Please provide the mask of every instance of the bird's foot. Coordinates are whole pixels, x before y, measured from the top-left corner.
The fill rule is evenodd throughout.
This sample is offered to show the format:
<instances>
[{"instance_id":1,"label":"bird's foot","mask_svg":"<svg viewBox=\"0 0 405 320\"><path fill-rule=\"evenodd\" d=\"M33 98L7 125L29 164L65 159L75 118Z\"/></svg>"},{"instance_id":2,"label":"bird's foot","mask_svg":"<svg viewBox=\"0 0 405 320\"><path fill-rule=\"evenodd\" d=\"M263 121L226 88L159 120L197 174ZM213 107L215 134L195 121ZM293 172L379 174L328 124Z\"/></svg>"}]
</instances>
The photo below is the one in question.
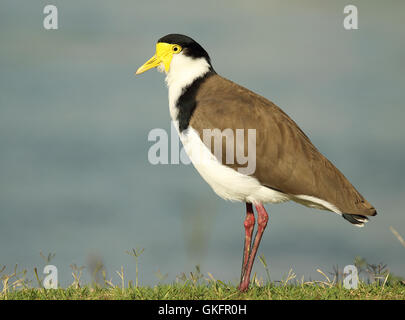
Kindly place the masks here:
<instances>
[{"instance_id":1,"label":"bird's foot","mask_svg":"<svg viewBox=\"0 0 405 320\"><path fill-rule=\"evenodd\" d=\"M248 291L249 287L249 282L243 281L245 282L241 282L238 287L238 290L243 293Z\"/></svg>"}]
</instances>

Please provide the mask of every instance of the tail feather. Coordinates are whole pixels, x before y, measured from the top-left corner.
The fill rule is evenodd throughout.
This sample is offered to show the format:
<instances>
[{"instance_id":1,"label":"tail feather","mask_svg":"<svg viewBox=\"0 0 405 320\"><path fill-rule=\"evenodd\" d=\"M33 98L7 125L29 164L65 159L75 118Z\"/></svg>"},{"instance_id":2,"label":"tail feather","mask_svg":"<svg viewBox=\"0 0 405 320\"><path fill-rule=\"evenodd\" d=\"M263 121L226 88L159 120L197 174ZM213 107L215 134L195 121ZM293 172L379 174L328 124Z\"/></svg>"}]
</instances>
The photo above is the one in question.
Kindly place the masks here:
<instances>
[{"instance_id":1,"label":"tail feather","mask_svg":"<svg viewBox=\"0 0 405 320\"><path fill-rule=\"evenodd\" d=\"M364 227L364 224L369 221L368 217L364 216L364 215L346 214L342 214L343 218L358 227Z\"/></svg>"}]
</instances>

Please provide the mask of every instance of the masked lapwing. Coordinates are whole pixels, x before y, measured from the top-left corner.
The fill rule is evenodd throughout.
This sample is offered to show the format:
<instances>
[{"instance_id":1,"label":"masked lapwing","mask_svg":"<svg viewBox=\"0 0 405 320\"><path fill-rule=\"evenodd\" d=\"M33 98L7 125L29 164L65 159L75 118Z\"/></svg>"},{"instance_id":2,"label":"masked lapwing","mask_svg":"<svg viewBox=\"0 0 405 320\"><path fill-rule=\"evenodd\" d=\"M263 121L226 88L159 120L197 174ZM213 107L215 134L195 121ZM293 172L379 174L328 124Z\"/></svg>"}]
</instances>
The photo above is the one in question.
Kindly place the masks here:
<instances>
[{"instance_id":1,"label":"masked lapwing","mask_svg":"<svg viewBox=\"0 0 405 320\"><path fill-rule=\"evenodd\" d=\"M362 227L369 217L376 215L376 210L353 186L348 180L326 157L322 155L292 119L271 101L217 74L213 68L209 55L198 43L189 37L178 34L169 34L158 40L155 55L137 70L136 75L156 67L160 71L165 73L169 94L169 106L170 114L188 156L199 173L218 195L226 200L246 202L246 216L244 221L245 235L241 277L239 288L242 292L248 290L251 271L260 242L268 221L268 216L263 203L278 203L292 200L309 207L335 212L354 225ZM246 158L255 161L253 168L250 173L246 169ZM255 221L253 205L257 212L257 234L252 238ZM225 143L225 147L215 149L217 145L211 141L219 136L220 143ZM254 148L248 148L250 141L254 142ZM210 132L209 139L205 139L205 132Z\"/></svg>"}]
</instances>

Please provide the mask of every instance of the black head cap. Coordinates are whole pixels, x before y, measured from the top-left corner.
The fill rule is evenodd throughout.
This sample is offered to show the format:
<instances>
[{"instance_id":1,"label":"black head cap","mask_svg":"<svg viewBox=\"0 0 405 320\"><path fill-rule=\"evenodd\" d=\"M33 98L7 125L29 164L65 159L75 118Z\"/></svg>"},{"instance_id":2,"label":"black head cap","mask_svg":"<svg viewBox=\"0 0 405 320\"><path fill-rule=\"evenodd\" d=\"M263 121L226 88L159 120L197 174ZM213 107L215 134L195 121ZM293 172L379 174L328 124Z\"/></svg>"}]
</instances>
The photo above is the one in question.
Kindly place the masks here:
<instances>
[{"instance_id":1,"label":"black head cap","mask_svg":"<svg viewBox=\"0 0 405 320\"><path fill-rule=\"evenodd\" d=\"M205 58L211 66L210 58L208 54L203 47L191 38L187 36L179 34L169 34L157 40L159 44L159 42L163 43L176 44L180 45L183 49L183 53L187 56L194 58Z\"/></svg>"}]
</instances>

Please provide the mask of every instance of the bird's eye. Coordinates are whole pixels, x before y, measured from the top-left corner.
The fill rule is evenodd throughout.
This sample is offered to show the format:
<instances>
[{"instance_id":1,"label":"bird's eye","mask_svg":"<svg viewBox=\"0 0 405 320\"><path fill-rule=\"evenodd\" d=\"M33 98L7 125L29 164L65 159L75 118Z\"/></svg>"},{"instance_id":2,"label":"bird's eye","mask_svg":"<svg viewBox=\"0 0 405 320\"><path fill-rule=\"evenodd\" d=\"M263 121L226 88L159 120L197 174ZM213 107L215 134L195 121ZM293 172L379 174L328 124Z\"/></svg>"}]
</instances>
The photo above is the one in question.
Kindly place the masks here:
<instances>
[{"instance_id":1,"label":"bird's eye","mask_svg":"<svg viewBox=\"0 0 405 320\"><path fill-rule=\"evenodd\" d=\"M179 53L180 52L182 48L178 45L174 45L172 48L172 51L175 53Z\"/></svg>"}]
</instances>

